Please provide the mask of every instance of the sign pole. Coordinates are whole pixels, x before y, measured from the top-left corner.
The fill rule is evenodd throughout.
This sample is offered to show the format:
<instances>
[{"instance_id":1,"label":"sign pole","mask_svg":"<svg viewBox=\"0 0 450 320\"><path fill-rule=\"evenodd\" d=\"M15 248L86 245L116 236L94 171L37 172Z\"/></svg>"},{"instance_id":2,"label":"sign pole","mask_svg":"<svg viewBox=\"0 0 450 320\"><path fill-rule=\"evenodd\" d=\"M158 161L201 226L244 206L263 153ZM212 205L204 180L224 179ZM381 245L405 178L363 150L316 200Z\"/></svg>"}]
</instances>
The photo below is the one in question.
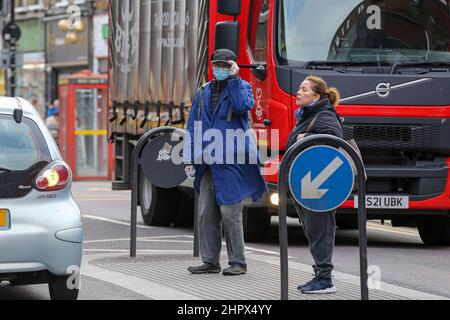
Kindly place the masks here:
<instances>
[{"instance_id":1,"label":"sign pole","mask_svg":"<svg viewBox=\"0 0 450 320\"><path fill-rule=\"evenodd\" d=\"M198 208L199 194L194 189L195 196L194 201L194 240L193 253L193 257L199 257L199 221L198 216L199 218L199 211L198 213L199 207Z\"/></svg>"},{"instance_id":2,"label":"sign pole","mask_svg":"<svg viewBox=\"0 0 450 320\"><path fill-rule=\"evenodd\" d=\"M281 300L288 300L288 247L287 224L287 192L286 188L287 184L287 162L282 161L279 172L279 205L278 209L279 219L279 234L280 252L281 294Z\"/></svg>"},{"instance_id":3,"label":"sign pole","mask_svg":"<svg viewBox=\"0 0 450 320\"><path fill-rule=\"evenodd\" d=\"M358 220L359 240L360 262L360 276L361 296L361 300L369 300L368 285L368 275L367 270L368 266L367 257L367 240L366 219L367 221L366 212L366 203L365 199L366 191L366 183L365 176L358 171Z\"/></svg>"},{"instance_id":4,"label":"sign pole","mask_svg":"<svg viewBox=\"0 0 450 320\"><path fill-rule=\"evenodd\" d=\"M9 22L5 25L2 31L3 40L9 44L8 59L8 79L9 83L8 92L10 96L16 96L16 72L17 68L16 53L17 50L16 45L19 40L21 36L21 31L19 27L15 22L15 1L10 1L10 13L11 17Z\"/></svg>"},{"instance_id":5,"label":"sign pole","mask_svg":"<svg viewBox=\"0 0 450 320\"><path fill-rule=\"evenodd\" d=\"M366 196L366 175L363 162L359 154L349 143L342 139L334 136L323 134L317 134L305 138L298 142L286 152L280 166L279 173L279 205L278 209L279 219L280 265L281 300L288 300L288 248L286 215L287 217L287 201L288 183L294 200L304 207L321 214L333 210L338 207L348 198L353 188L355 173L346 154L351 158L356 168L356 174L358 178L358 204L360 271L361 300L369 300L369 295L368 291L366 216L365 200ZM332 186L339 186L338 190Z\"/></svg>"},{"instance_id":6,"label":"sign pole","mask_svg":"<svg viewBox=\"0 0 450 320\"><path fill-rule=\"evenodd\" d=\"M14 37L11 37L10 42L10 92L10 96L13 97L16 95L16 40L18 40ZM13 0L11 2L10 0L11 12L11 24L15 26L15 1Z\"/></svg>"}]
</instances>

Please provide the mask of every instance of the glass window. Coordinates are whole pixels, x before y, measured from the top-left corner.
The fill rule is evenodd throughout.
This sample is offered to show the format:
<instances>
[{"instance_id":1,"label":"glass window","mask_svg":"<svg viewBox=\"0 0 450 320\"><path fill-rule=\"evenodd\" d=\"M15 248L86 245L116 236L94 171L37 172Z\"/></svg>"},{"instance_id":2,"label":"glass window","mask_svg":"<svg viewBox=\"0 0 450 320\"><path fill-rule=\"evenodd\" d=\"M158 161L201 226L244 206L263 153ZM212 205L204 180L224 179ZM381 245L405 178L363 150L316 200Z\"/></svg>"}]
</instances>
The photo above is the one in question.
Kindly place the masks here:
<instances>
[{"instance_id":1,"label":"glass window","mask_svg":"<svg viewBox=\"0 0 450 320\"><path fill-rule=\"evenodd\" d=\"M99 67L98 72L101 73L106 74L108 71L108 62L106 58L101 58L97 61L99 61Z\"/></svg>"},{"instance_id":2,"label":"glass window","mask_svg":"<svg viewBox=\"0 0 450 320\"><path fill-rule=\"evenodd\" d=\"M262 62L266 62L267 46L267 34L268 18L269 0L252 0L250 13L249 24L249 30L248 34L249 40L249 47L255 61Z\"/></svg>"},{"instance_id":3,"label":"glass window","mask_svg":"<svg viewBox=\"0 0 450 320\"><path fill-rule=\"evenodd\" d=\"M36 124L32 121L24 117L22 123L17 124L11 115L0 115L0 172L11 171L22 171L41 161L49 162L51 159L48 149L41 133Z\"/></svg>"},{"instance_id":4,"label":"glass window","mask_svg":"<svg viewBox=\"0 0 450 320\"><path fill-rule=\"evenodd\" d=\"M313 61L380 62L392 63L401 62L448 62L450 58L450 11L449 0L349 0L345 1L331 0L316 1L312 0L280 0L277 17L277 56L282 64ZM324 15L328 7L333 13Z\"/></svg>"},{"instance_id":5,"label":"glass window","mask_svg":"<svg viewBox=\"0 0 450 320\"><path fill-rule=\"evenodd\" d=\"M100 177L107 176L108 163L107 150L108 145L106 132L106 91L98 89L76 89L76 172L77 176L94 177Z\"/></svg>"}]
</instances>

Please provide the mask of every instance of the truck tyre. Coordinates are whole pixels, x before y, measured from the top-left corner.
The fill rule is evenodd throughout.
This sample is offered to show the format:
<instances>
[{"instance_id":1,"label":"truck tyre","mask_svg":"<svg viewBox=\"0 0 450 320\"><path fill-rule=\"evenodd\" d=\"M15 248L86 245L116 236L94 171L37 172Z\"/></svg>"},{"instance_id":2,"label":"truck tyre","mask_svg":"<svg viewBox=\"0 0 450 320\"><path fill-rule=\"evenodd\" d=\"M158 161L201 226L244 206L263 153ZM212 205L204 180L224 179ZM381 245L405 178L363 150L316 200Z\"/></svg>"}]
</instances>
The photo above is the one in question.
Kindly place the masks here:
<instances>
[{"instance_id":1,"label":"truck tyre","mask_svg":"<svg viewBox=\"0 0 450 320\"><path fill-rule=\"evenodd\" d=\"M169 189L165 189L154 186L145 176L141 171L139 182L139 195L142 218L145 224L151 226L170 226L174 215L176 213L178 201L178 192L176 188Z\"/></svg>"},{"instance_id":2,"label":"truck tyre","mask_svg":"<svg viewBox=\"0 0 450 320\"><path fill-rule=\"evenodd\" d=\"M271 217L269 213L267 208L248 208L244 207L243 212L243 224L244 238L246 242L262 242L267 236L270 230L270 223Z\"/></svg>"},{"instance_id":3,"label":"truck tyre","mask_svg":"<svg viewBox=\"0 0 450 320\"><path fill-rule=\"evenodd\" d=\"M358 216L354 216L350 215L349 216L339 217L339 214L337 214L336 217L336 224L339 230L357 230L359 226L358 225Z\"/></svg>"},{"instance_id":4,"label":"truck tyre","mask_svg":"<svg viewBox=\"0 0 450 320\"><path fill-rule=\"evenodd\" d=\"M77 300L79 292L79 289L70 289L67 283L70 276L57 276L53 275L49 280L48 286L49 288L49 292L51 300Z\"/></svg>"},{"instance_id":5,"label":"truck tyre","mask_svg":"<svg viewBox=\"0 0 450 320\"><path fill-rule=\"evenodd\" d=\"M179 195L178 208L175 215L173 219L173 223L175 227L193 227L194 223L194 196L186 192L179 191Z\"/></svg>"},{"instance_id":6,"label":"truck tyre","mask_svg":"<svg viewBox=\"0 0 450 320\"><path fill-rule=\"evenodd\" d=\"M430 246L446 246L450 245L450 216L424 216L418 217L417 222L418 230L421 238L425 245Z\"/></svg>"}]
</instances>

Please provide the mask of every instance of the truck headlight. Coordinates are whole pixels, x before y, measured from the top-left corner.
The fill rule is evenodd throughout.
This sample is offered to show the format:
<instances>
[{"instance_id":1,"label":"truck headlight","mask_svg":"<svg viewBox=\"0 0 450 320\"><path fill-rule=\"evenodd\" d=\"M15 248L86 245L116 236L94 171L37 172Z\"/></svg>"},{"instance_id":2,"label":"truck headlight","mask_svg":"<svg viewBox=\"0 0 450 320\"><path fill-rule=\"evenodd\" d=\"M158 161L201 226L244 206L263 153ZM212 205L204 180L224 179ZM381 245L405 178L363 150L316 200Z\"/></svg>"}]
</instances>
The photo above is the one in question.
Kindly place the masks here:
<instances>
[{"instance_id":1,"label":"truck headlight","mask_svg":"<svg viewBox=\"0 0 450 320\"><path fill-rule=\"evenodd\" d=\"M276 206L278 206L279 202L279 198L278 193L273 193L272 195L271 193L270 199L271 203Z\"/></svg>"}]
</instances>

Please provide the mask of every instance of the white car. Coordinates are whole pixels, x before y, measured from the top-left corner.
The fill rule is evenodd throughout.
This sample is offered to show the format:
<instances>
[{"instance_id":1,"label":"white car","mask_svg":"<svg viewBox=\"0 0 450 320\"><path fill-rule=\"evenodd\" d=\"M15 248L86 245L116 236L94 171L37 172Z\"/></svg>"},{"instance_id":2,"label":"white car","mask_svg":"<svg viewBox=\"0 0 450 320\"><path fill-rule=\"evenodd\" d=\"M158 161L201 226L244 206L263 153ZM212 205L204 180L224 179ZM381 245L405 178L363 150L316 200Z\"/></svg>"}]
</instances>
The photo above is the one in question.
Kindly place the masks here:
<instances>
[{"instance_id":1,"label":"white car","mask_svg":"<svg viewBox=\"0 0 450 320\"><path fill-rule=\"evenodd\" d=\"M65 299L74 300L78 298L82 249L83 231L80 211L71 194L72 173L69 167L62 159L56 144L40 116L31 104L20 98L0 97L0 282L7 281L14 285L49 283L50 299Z\"/></svg>"}]
</instances>

